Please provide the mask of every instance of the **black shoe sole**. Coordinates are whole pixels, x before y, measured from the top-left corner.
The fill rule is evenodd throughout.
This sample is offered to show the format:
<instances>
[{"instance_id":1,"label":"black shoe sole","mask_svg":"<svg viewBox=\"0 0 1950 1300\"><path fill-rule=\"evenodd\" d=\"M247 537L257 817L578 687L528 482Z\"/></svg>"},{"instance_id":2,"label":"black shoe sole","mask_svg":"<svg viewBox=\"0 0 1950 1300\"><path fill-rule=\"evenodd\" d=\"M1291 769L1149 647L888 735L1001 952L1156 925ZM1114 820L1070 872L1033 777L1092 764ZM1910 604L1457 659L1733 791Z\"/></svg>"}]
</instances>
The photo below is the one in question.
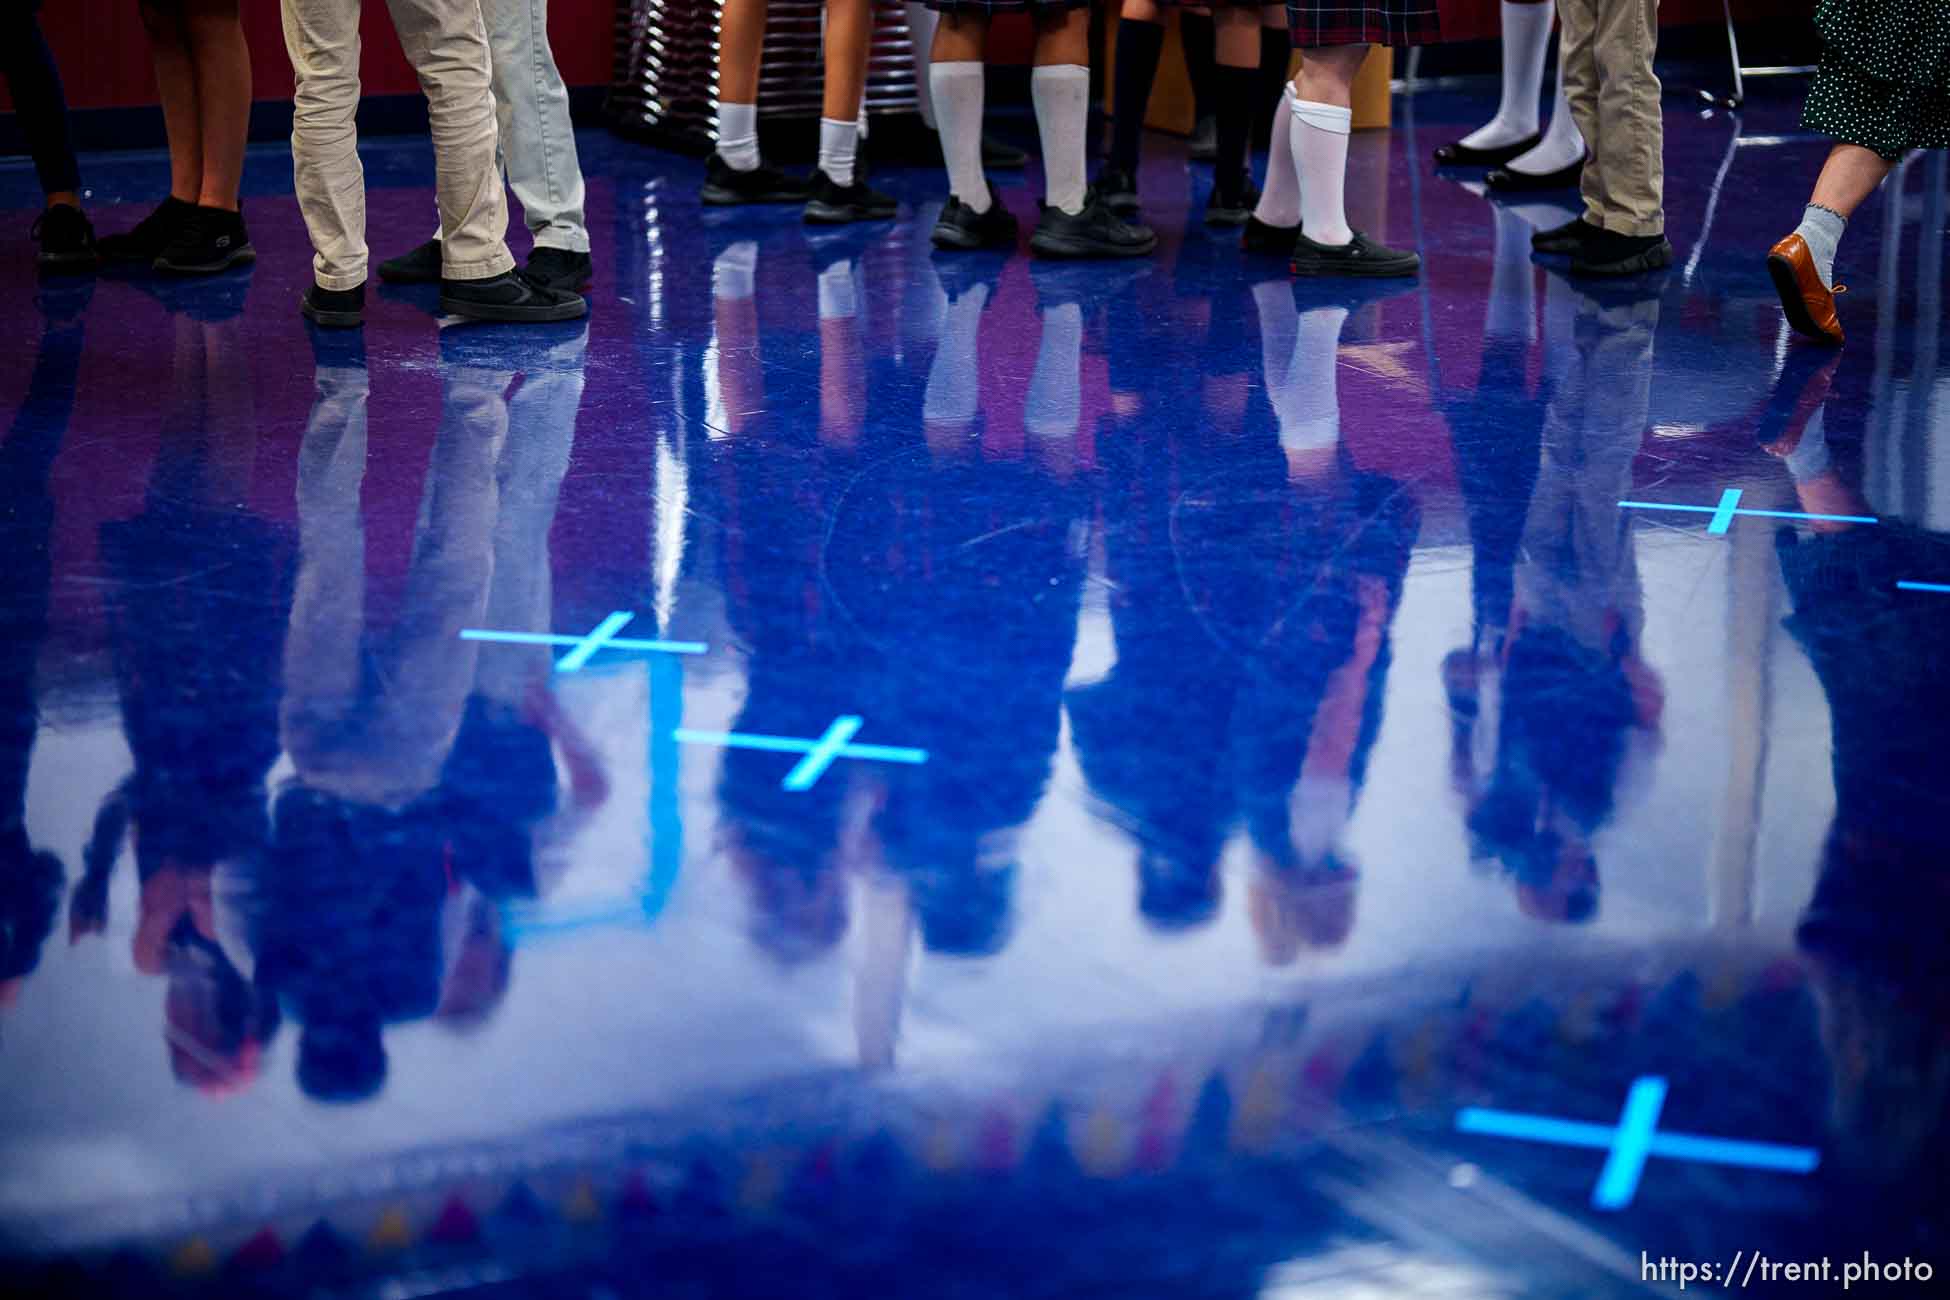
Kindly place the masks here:
<instances>
[{"instance_id":1,"label":"black shoe sole","mask_svg":"<svg viewBox=\"0 0 1950 1300\"><path fill-rule=\"evenodd\" d=\"M1540 132L1507 145L1486 149L1474 149L1457 142L1438 147L1434 152L1434 161L1438 167L1495 167L1500 166L1527 152L1542 140Z\"/></svg>"},{"instance_id":2,"label":"black shoe sole","mask_svg":"<svg viewBox=\"0 0 1950 1300\"><path fill-rule=\"evenodd\" d=\"M1673 259L1673 250L1669 242L1662 243L1616 262L1596 263L1574 259L1569 269L1573 276L1588 278L1617 278L1637 275L1670 267Z\"/></svg>"},{"instance_id":3,"label":"black shoe sole","mask_svg":"<svg viewBox=\"0 0 1950 1300\"><path fill-rule=\"evenodd\" d=\"M300 310L303 316L322 328L338 329L360 327L363 323L363 311L343 311L318 308L308 301L301 299Z\"/></svg>"},{"instance_id":4,"label":"black shoe sole","mask_svg":"<svg viewBox=\"0 0 1950 1300\"><path fill-rule=\"evenodd\" d=\"M840 205L830 204L815 200L810 200L805 203L804 220L809 224L838 225L870 221L893 220L897 215L897 206L892 204L883 208L852 204Z\"/></svg>"},{"instance_id":5,"label":"black shoe sole","mask_svg":"<svg viewBox=\"0 0 1950 1300\"><path fill-rule=\"evenodd\" d=\"M1108 244L1098 241L1072 236L1051 235L1040 230L1032 234L1029 242L1032 253L1046 258L1070 260L1125 258L1145 256L1154 250L1158 241L1155 232L1146 240L1133 244Z\"/></svg>"},{"instance_id":6,"label":"black shoe sole","mask_svg":"<svg viewBox=\"0 0 1950 1300\"><path fill-rule=\"evenodd\" d=\"M1802 298L1793 263L1786 258L1770 255L1767 259L1767 267L1789 325L1798 333L1805 337L1832 347L1840 347L1842 342L1817 327Z\"/></svg>"},{"instance_id":7,"label":"black shoe sole","mask_svg":"<svg viewBox=\"0 0 1950 1300\"><path fill-rule=\"evenodd\" d=\"M808 201L809 195L806 190L790 191L772 191L759 195L748 195L741 192L707 184L700 191L700 200L704 205L722 207L801 204Z\"/></svg>"},{"instance_id":8,"label":"black shoe sole","mask_svg":"<svg viewBox=\"0 0 1950 1300\"><path fill-rule=\"evenodd\" d=\"M1494 168L1486 174L1484 180L1489 189L1501 194L1544 192L1576 188L1579 184L1585 163L1582 159L1575 164L1546 173L1525 173L1506 167Z\"/></svg>"},{"instance_id":9,"label":"black shoe sole","mask_svg":"<svg viewBox=\"0 0 1950 1300\"><path fill-rule=\"evenodd\" d=\"M256 259L256 253L252 245L245 243L219 259L206 263L191 264L171 262L160 256L153 262L153 269L164 274L188 276L216 274L239 265L253 263Z\"/></svg>"},{"instance_id":10,"label":"black shoe sole","mask_svg":"<svg viewBox=\"0 0 1950 1300\"><path fill-rule=\"evenodd\" d=\"M502 323L550 323L581 319L588 314L587 300L578 297L567 303L545 306L479 303L451 297L443 293L440 302L441 312L475 321Z\"/></svg>"},{"instance_id":11,"label":"black shoe sole","mask_svg":"<svg viewBox=\"0 0 1950 1300\"><path fill-rule=\"evenodd\" d=\"M1421 264L1419 256L1412 260L1366 261L1308 257L1293 257L1290 262L1290 272L1297 277L1313 278L1380 279L1413 277L1419 273Z\"/></svg>"}]
</instances>

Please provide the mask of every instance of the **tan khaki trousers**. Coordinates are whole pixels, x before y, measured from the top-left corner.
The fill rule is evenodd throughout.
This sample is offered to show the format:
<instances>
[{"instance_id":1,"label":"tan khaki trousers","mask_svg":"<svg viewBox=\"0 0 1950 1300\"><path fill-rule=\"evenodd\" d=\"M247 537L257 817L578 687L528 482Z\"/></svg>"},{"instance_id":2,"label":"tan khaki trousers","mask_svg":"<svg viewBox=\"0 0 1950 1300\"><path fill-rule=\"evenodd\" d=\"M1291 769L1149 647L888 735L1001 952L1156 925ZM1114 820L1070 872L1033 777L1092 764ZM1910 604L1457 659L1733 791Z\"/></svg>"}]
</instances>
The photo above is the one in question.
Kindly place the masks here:
<instances>
[{"instance_id":1,"label":"tan khaki trousers","mask_svg":"<svg viewBox=\"0 0 1950 1300\"><path fill-rule=\"evenodd\" d=\"M1652 68L1657 41L1658 0L1557 0L1561 27L1562 67L1570 109L1590 153L1581 179L1587 221L1606 230L1629 236L1663 235L1663 128L1660 103L1661 85Z\"/></svg>"},{"instance_id":2,"label":"tan khaki trousers","mask_svg":"<svg viewBox=\"0 0 1950 1300\"><path fill-rule=\"evenodd\" d=\"M490 88L490 56L479 0L388 0L394 27L428 98L443 249L443 275L457 280L499 275L515 265L504 241L507 222L506 202L498 164L495 107ZM351 289L367 279L365 190L354 119L360 96L359 0L282 0L283 29L296 80L292 142L296 193L315 251L315 278L327 290Z\"/></svg>"}]
</instances>

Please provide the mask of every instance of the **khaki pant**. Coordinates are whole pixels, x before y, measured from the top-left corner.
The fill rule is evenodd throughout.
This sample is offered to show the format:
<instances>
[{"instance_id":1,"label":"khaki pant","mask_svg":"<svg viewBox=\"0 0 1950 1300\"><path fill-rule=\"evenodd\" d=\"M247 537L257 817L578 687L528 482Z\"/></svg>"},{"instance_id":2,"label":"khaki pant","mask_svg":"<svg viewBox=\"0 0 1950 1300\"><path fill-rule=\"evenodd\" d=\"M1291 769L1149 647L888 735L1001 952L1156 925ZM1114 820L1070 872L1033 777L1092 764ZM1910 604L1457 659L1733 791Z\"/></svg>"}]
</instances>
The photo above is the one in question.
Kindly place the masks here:
<instances>
[{"instance_id":1,"label":"khaki pant","mask_svg":"<svg viewBox=\"0 0 1950 1300\"><path fill-rule=\"evenodd\" d=\"M490 90L489 52L479 0L388 0L394 26L428 98L442 236L444 276L473 280L501 274L515 265L504 241L507 219L506 202L497 160L495 105ZM328 290L352 289L367 278L365 191L354 118L360 97L359 0L283 0L283 29L296 80L292 142L296 193L314 247L316 283Z\"/></svg>"},{"instance_id":2,"label":"khaki pant","mask_svg":"<svg viewBox=\"0 0 1950 1300\"><path fill-rule=\"evenodd\" d=\"M1589 151L1581 182L1587 221L1606 230L1629 236L1663 235L1663 128L1660 103L1661 85L1652 68L1657 41L1657 0L1557 0L1561 26L1562 68L1570 110Z\"/></svg>"}]
</instances>

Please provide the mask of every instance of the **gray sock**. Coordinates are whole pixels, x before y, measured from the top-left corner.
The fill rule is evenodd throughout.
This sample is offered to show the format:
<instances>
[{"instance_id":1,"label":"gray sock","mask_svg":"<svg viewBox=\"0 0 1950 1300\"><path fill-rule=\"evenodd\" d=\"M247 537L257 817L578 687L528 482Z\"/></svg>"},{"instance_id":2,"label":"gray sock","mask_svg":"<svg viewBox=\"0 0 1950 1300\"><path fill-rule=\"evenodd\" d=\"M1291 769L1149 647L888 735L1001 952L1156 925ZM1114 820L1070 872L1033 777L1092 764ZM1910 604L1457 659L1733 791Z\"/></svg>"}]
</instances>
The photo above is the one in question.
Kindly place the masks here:
<instances>
[{"instance_id":1,"label":"gray sock","mask_svg":"<svg viewBox=\"0 0 1950 1300\"><path fill-rule=\"evenodd\" d=\"M1823 286L1832 290L1834 263L1840 238L1847 224L1845 218L1830 209L1810 203L1796 231L1807 244Z\"/></svg>"}]
</instances>

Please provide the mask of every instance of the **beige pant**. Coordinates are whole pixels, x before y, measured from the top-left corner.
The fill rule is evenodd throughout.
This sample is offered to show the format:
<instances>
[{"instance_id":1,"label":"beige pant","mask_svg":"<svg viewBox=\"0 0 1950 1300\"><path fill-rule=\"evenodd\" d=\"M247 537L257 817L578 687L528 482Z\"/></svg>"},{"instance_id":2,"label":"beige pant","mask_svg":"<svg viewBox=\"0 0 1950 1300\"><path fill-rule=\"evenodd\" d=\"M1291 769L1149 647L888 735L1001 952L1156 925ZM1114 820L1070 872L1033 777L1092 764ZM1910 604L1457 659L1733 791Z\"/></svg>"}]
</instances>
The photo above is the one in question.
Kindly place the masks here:
<instances>
[{"instance_id":1,"label":"beige pant","mask_svg":"<svg viewBox=\"0 0 1950 1300\"><path fill-rule=\"evenodd\" d=\"M441 217L444 276L456 279L485 278L505 272L515 264L504 242L507 221L506 202L498 164L495 107L490 88L490 57L479 0L388 0L395 29L427 95L436 166L436 195ZM327 290L351 289L367 279L365 191L354 118L360 97L359 0L282 0L284 35L296 79L292 143L297 197L315 249L315 279Z\"/></svg>"},{"instance_id":2,"label":"beige pant","mask_svg":"<svg viewBox=\"0 0 1950 1300\"><path fill-rule=\"evenodd\" d=\"M1629 236L1663 235L1663 129L1660 103L1661 85L1652 68L1657 41L1658 0L1557 0L1561 27L1562 66L1569 106L1590 154L1581 179L1587 221L1606 230Z\"/></svg>"}]
</instances>

